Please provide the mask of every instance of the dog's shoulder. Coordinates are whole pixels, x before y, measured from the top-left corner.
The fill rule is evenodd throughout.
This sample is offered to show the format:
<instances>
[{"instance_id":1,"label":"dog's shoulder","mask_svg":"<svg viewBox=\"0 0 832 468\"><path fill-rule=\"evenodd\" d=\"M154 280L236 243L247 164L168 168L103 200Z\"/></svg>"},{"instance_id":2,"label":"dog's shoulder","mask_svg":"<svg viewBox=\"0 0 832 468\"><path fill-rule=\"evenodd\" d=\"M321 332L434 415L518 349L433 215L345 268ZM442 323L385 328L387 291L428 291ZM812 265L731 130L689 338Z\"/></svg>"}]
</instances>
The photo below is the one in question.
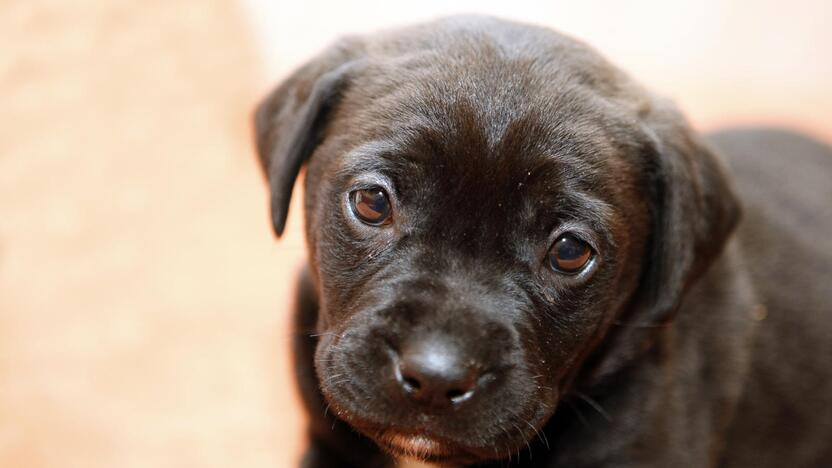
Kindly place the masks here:
<instances>
[{"instance_id":1,"label":"dog's shoulder","mask_svg":"<svg viewBox=\"0 0 832 468\"><path fill-rule=\"evenodd\" d=\"M743 207L743 219L732 242L735 247L734 261L744 266L751 279L759 304L754 308L740 313L757 322L751 353L752 361L744 395L729 440L731 447L757 447L753 450L735 450L729 453L723 466L772 466L770 461L789 459L824 467L832 458L828 445L832 432L832 379L827 358L832 355L832 274L832 182L832 148L814 139L794 132L776 129L738 129L711 134L708 139L729 166ZM793 440L780 440L787 432ZM791 427L785 433L780 426Z\"/></svg>"}]
</instances>

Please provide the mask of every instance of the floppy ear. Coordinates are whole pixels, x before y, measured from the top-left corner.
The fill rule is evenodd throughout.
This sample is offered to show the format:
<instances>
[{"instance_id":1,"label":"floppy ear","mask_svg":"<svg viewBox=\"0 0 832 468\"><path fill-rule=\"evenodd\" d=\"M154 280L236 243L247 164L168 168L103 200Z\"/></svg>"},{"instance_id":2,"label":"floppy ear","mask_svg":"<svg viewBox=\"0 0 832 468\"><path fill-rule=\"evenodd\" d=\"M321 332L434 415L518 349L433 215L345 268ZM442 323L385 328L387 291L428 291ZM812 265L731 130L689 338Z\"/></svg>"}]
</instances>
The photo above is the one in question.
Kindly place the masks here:
<instances>
[{"instance_id":1,"label":"floppy ear","mask_svg":"<svg viewBox=\"0 0 832 468\"><path fill-rule=\"evenodd\" d=\"M340 46L332 48L316 59L308 63L294 73L265 98L255 111L255 129L256 145L262 168L268 179L271 192L271 212L274 231L277 236L281 235L285 225L292 189L300 168L323 138L328 113L336 104L354 66L357 48L354 43L346 42Z\"/></svg>"},{"instance_id":2,"label":"floppy ear","mask_svg":"<svg viewBox=\"0 0 832 468\"><path fill-rule=\"evenodd\" d=\"M661 323L672 319L686 290L707 268L721 252L740 217L740 208L729 179L720 161L689 126L679 112L667 102L655 102L646 120L648 171L648 188L652 221L652 237L637 305L640 323Z\"/></svg>"},{"instance_id":3,"label":"floppy ear","mask_svg":"<svg viewBox=\"0 0 832 468\"><path fill-rule=\"evenodd\" d=\"M656 102L645 115L642 127L648 139L643 145L645 168L644 184L648 195L651 220L651 236L638 289L623 316L617 318L604 341L589 359L585 383L591 384L600 382L612 376L650 346L657 334L664 330L663 325L673 319L688 288L698 279L720 254L740 217L740 207L726 173L719 160L688 125L678 111L670 103Z\"/></svg>"}]
</instances>

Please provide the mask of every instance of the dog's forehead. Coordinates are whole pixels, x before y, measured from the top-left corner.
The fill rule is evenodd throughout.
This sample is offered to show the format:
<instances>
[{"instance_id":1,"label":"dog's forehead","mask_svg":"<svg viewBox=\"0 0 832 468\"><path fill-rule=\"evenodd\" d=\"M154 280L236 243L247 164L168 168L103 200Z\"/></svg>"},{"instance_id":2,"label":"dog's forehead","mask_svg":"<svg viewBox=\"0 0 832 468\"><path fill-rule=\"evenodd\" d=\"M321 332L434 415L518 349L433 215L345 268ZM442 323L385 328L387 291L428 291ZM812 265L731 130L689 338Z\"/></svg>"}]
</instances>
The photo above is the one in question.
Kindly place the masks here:
<instances>
[{"instance_id":1,"label":"dog's forehead","mask_svg":"<svg viewBox=\"0 0 832 468\"><path fill-rule=\"evenodd\" d=\"M614 105L585 89L561 89L553 93L549 90L523 93L516 87L489 92L486 86L473 86L473 91L455 89L439 76L429 81L375 102L364 102L358 112L364 114L358 132L364 136L352 140L354 146L343 155L339 171L350 173L375 170L400 175L404 184L420 177L450 182L456 186L474 185L468 188L499 190L530 188L541 180L550 193L553 189L576 190L582 187L597 187L610 177L621 179L622 159L630 158L639 138L632 119ZM476 76L464 79L476 80Z\"/></svg>"},{"instance_id":2,"label":"dog's forehead","mask_svg":"<svg viewBox=\"0 0 832 468\"><path fill-rule=\"evenodd\" d=\"M621 179L619 149L592 124L578 119L557 125L529 110L498 125L488 121L488 115L472 106L460 105L449 113L449 119L438 122L425 117L414 119L407 131L396 131L363 143L346 154L339 169L344 180L359 178L364 174L378 174L390 181L404 208L417 211L427 231L440 232L445 239L466 239L473 242L484 236L501 243L521 233L524 239L536 231L544 237L557 222L579 219L603 234L614 208L614 184Z\"/></svg>"},{"instance_id":3,"label":"dog's forehead","mask_svg":"<svg viewBox=\"0 0 832 468\"><path fill-rule=\"evenodd\" d=\"M608 69L585 50L571 50L556 56L544 51L508 51L489 46L488 40L462 46L451 45L443 54L428 52L375 59L354 78L337 112L338 132L351 134L350 148L342 148L335 167L345 181L373 171L389 179L404 203L421 206L421 215L432 220L434 230L452 231L459 212L481 213L481 222L517 231L536 223L547 228L567 217L592 219L603 225L614 207L620 187L633 184L637 175L632 156L639 140L634 101Z\"/></svg>"},{"instance_id":4,"label":"dog's forehead","mask_svg":"<svg viewBox=\"0 0 832 468\"><path fill-rule=\"evenodd\" d=\"M442 178L460 183L470 182L498 184L502 181L524 183L534 174L538 175L542 172L554 177L569 175L574 182L598 182L598 177L604 175L602 169L618 156L619 147L603 132L603 124L588 121L579 115L556 122L529 112L511 119L504 116L512 111L508 109L499 116L505 122L497 122L485 113L476 111L469 104L457 104L453 110L445 112L442 117L419 115L399 115L395 122L377 122L378 128L373 138L358 142L355 147L345 153L341 165L341 172L358 173L365 171L402 172L412 178L427 173L442 172Z\"/></svg>"},{"instance_id":5,"label":"dog's forehead","mask_svg":"<svg viewBox=\"0 0 832 468\"><path fill-rule=\"evenodd\" d=\"M613 156L623 148L637 146L638 130L631 100L612 96L583 79L576 81L574 73L541 70L519 59L500 59L449 64L440 59L430 67L417 68L422 61L407 66L397 65L365 72L347 91L338 114L342 130L356 135L352 141L379 147L384 146L413 162L456 165L476 162L472 170L480 169L489 172L551 164L587 166ZM356 151L360 159L372 152Z\"/></svg>"}]
</instances>

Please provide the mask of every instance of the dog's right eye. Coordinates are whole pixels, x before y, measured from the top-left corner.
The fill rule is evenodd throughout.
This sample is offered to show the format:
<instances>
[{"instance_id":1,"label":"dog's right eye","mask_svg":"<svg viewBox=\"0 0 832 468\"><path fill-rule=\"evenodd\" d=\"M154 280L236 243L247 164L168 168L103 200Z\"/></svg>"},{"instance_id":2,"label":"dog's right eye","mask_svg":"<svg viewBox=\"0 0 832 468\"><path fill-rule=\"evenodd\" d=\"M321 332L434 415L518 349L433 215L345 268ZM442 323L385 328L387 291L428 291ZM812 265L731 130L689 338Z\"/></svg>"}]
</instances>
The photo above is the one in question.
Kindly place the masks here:
<instances>
[{"instance_id":1,"label":"dog's right eye","mask_svg":"<svg viewBox=\"0 0 832 468\"><path fill-rule=\"evenodd\" d=\"M356 190L350 193L350 202L353 213L364 223L373 226L380 226L390 222L392 211L390 201L386 192L381 187L375 186L365 189Z\"/></svg>"},{"instance_id":2,"label":"dog's right eye","mask_svg":"<svg viewBox=\"0 0 832 468\"><path fill-rule=\"evenodd\" d=\"M593 251L589 245L572 234L568 233L559 237L549 251L549 259L552 269L558 272L568 274L575 274L583 270L592 258Z\"/></svg>"}]
</instances>

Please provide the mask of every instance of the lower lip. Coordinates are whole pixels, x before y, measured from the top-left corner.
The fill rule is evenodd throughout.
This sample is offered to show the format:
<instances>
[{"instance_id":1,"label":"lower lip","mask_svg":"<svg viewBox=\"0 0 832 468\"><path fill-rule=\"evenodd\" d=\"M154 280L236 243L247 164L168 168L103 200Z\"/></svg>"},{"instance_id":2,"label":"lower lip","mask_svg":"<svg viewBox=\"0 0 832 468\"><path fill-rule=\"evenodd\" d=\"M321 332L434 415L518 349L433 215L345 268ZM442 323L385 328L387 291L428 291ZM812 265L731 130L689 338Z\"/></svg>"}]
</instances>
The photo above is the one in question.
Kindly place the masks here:
<instances>
[{"instance_id":1,"label":"lower lip","mask_svg":"<svg viewBox=\"0 0 832 468\"><path fill-rule=\"evenodd\" d=\"M400 459L394 466L397 468L438 468L437 464L408 459Z\"/></svg>"},{"instance_id":2,"label":"lower lip","mask_svg":"<svg viewBox=\"0 0 832 468\"><path fill-rule=\"evenodd\" d=\"M387 444L394 448L403 455L409 458L419 459L423 459L446 455L449 455L446 447L438 441L432 438L422 435L414 435L393 434L383 437Z\"/></svg>"}]
</instances>

